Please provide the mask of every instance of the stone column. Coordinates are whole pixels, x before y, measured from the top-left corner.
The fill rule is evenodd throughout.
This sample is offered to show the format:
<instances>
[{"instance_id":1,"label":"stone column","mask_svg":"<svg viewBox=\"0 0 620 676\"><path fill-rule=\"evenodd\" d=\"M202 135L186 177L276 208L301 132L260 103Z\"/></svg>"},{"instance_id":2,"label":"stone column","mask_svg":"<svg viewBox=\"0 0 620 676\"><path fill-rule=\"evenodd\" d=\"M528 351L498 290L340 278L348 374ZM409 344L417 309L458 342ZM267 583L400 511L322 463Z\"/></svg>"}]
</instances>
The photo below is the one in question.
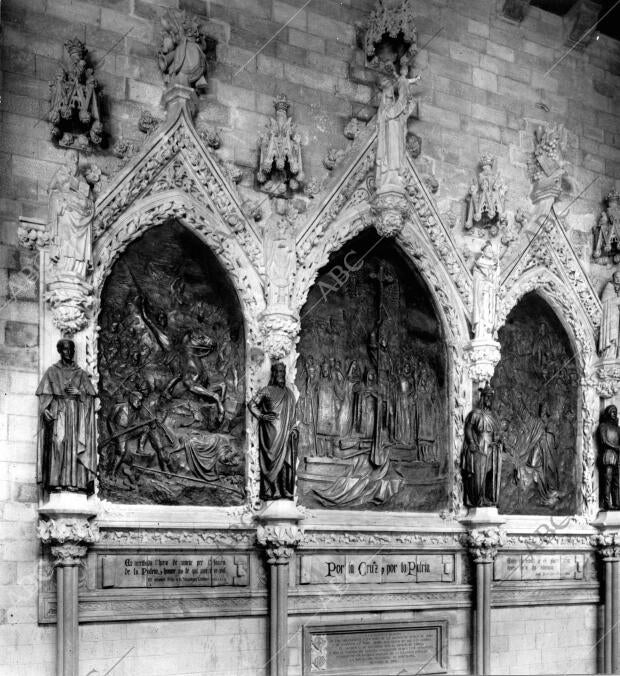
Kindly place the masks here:
<instances>
[{"instance_id":1,"label":"stone column","mask_svg":"<svg viewBox=\"0 0 620 676\"><path fill-rule=\"evenodd\" d=\"M482 676L491 673L490 666L491 618L493 563L498 551L503 545L505 541L505 532L496 525L481 522L478 528L472 528L467 534L465 543L468 548L474 564L475 572L475 590L476 598L473 617L473 640L472 644L473 664L473 673ZM486 508L493 511L497 514L495 508ZM468 521L473 525L474 521Z\"/></svg>"},{"instance_id":2,"label":"stone column","mask_svg":"<svg viewBox=\"0 0 620 676\"><path fill-rule=\"evenodd\" d=\"M39 522L39 535L43 543L51 546L51 552L56 570L57 604L56 676L78 676L79 654L78 581L79 566L83 564L89 546L99 539L98 527L90 522L97 512L89 506L85 495L66 493L52 494L52 499L38 511L45 518Z\"/></svg>"},{"instance_id":3,"label":"stone column","mask_svg":"<svg viewBox=\"0 0 620 676\"><path fill-rule=\"evenodd\" d=\"M602 512L594 523L602 532L592 538L594 544L597 548L604 564L604 619L602 649L603 653L603 673L610 674L620 673L620 526L620 512Z\"/></svg>"},{"instance_id":4,"label":"stone column","mask_svg":"<svg viewBox=\"0 0 620 676\"><path fill-rule=\"evenodd\" d=\"M265 547L269 569L270 600L269 605L269 630L270 634L269 649L269 676L287 676L288 668L288 598L289 564L296 548L303 538L303 530L297 525L301 516L292 500L279 500L268 503L265 509L257 516L265 523L257 528L257 541Z\"/></svg>"}]
</instances>

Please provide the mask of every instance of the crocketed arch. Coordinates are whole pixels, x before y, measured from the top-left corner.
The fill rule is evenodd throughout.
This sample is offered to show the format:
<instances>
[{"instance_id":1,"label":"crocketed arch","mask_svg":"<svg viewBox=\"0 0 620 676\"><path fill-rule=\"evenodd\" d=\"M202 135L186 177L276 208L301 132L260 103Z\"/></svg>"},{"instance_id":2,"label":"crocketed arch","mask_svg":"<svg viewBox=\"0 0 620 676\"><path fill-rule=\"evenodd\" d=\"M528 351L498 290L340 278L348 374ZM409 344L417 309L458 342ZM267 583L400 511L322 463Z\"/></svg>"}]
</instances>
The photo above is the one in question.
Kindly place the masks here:
<instances>
[{"instance_id":1,"label":"crocketed arch","mask_svg":"<svg viewBox=\"0 0 620 676\"><path fill-rule=\"evenodd\" d=\"M262 281L230 228L223 220L189 195L179 190L171 190L158 193L136 201L97 240L94 251L94 262L93 283L96 299L98 303L102 289L115 261L125 248L149 229L172 219L176 220L206 244L218 259L229 276L238 296L246 325L247 337L250 342L260 341L260 335L257 323L258 315L264 307L264 299Z\"/></svg>"},{"instance_id":2,"label":"crocketed arch","mask_svg":"<svg viewBox=\"0 0 620 676\"><path fill-rule=\"evenodd\" d=\"M416 231L416 223L408 222L394 240L422 277L432 300L446 341L451 344L465 344L469 337L467 326L466 309L462 301L441 261L432 248ZM320 239L300 263L293 298L294 310L300 311L320 270L328 263L330 256L338 251L348 242L363 231L373 225L374 219L369 205L365 203L350 209L346 215L332 222Z\"/></svg>"},{"instance_id":3,"label":"crocketed arch","mask_svg":"<svg viewBox=\"0 0 620 676\"><path fill-rule=\"evenodd\" d=\"M537 293L551 307L564 328L569 338L576 360L580 375L583 374L589 362L595 354L596 347L592 330L589 321L581 309L572 289L565 284L560 278L547 268L539 266L528 270L506 289L501 289L501 299L498 305L497 325L498 329L504 324L509 313L525 295L531 292Z\"/></svg>"}]
</instances>

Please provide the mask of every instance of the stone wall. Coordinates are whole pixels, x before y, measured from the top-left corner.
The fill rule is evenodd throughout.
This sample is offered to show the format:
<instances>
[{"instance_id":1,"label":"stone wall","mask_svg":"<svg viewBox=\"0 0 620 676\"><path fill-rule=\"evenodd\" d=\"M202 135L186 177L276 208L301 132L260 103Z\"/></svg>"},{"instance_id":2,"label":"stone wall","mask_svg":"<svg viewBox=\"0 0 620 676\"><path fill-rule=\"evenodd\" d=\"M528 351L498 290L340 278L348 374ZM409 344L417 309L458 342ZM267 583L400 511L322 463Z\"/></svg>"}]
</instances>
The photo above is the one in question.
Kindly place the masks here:
<instances>
[{"instance_id":1,"label":"stone wall","mask_svg":"<svg viewBox=\"0 0 620 676\"><path fill-rule=\"evenodd\" d=\"M165 622L142 622L82 625L80 633L81 653L80 674L87 674L93 670L103 674L117 662L114 672L120 676L162 676L207 673L216 676L263 676L268 673L266 669L267 655L266 622L265 618L219 618L208 620L169 620Z\"/></svg>"},{"instance_id":2,"label":"stone wall","mask_svg":"<svg viewBox=\"0 0 620 676\"><path fill-rule=\"evenodd\" d=\"M302 132L307 175L319 178L328 176L321 160L330 146L346 147L342 129L351 116L370 117L376 105L370 74L355 43L355 22L364 19L375 2L368 0L313 0L281 31L282 26L304 3L273 0L170 0L160 3L143 0L106 0L87 2L60 0L6 0L2 5L2 39L0 164L0 556L0 669L12 674L52 674L54 669L54 626L36 624L40 543L36 535L36 401L33 395L40 373L38 358L39 298L35 257L17 248L18 217L46 218L47 185L65 154L50 143L45 115L48 85L63 55L63 41L76 35L85 41L104 91L110 141L142 138L135 124L143 108L162 118L160 102L163 87L154 56L157 42L157 16L165 6L186 9L206 20L207 30L218 40L217 61L211 65L209 92L201 98L198 121L222 128L222 156L243 167L245 185L252 184L257 135L273 112L273 95L284 91L291 102L291 113ZM618 97L620 46L604 36L581 53L575 51L544 76L565 50L563 41L568 21L531 7L522 25L509 24L501 15L503 0L417 1L420 52L417 63L422 73L419 114L414 130L422 139L421 170L434 173L439 183L438 207L447 218L461 219L467 190L482 151L493 152L510 188L509 207L526 206L531 187L526 166L536 124L547 121L563 123L568 133L567 159L575 185L574 196L587 189L567 215L571 237L598 290L610 270L589 264L589 233L602 208L602 197L620 181ZM238 619L84 625L82 629L83 670L108 668L130 648L136 647L114 673L184 673L209 662L218 674L260 674L265 653L265 619ZM506 674L518 664L518 672L594 671L594 608L589 606L583 631L583 607L540 607L494 611L494 669ZM551 620L558 628L542 646L541 632L532 632L531 660L526 662L516 626L545 628ZM466 672L467 649L463 649L452 668ZM457 223L454 232L465 251L468 245ZM291 674L300 669L292 649ZM566 618L569 630L559 629Z\"/></svg>"},{"instance_id":3,"label":"stone wall","mask_svg":"<svg viewBox=\"0 0 620 676\"><path fill-rule=\"evenodd\" d=\"M492 610L492 637L491 641L492 661L492 673L505 674L539 673L588 674L597 673L597 606L534 606L521 608L499 609Z\"/></svg>"}]
</instances>

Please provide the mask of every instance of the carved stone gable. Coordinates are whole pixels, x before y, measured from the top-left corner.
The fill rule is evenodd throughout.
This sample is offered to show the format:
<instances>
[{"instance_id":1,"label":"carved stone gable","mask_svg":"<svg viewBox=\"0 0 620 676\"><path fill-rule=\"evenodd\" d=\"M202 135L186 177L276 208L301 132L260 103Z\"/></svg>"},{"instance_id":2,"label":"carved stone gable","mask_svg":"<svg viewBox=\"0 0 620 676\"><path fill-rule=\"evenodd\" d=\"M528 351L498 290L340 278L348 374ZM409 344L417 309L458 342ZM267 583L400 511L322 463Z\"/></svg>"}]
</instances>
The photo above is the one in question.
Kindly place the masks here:
<instances>
[{"instance_id":1,"label":"carved stone gable","mask_svg":"<svg viewBox=\"0 0 620 676\"><path fill-rule=\"evenodd\" d=\"M259 237L252 222L243 213L239 196L212 152L208 150L193 124L186 108L180 108L177 115L149 138L141 153L111 181L97 201L94 222L95 243L125 213L145 198L171 190L180 191L190 196L215 216L237 239L257 272L262 273L264 267Z\"/></svg>"},{"instance_id":2,"label":"carved stone gable","mask_svg":"<svg viewBox=\"0 0 620 676\"><path fill-rule=\"evenodd\" d=\"M360 134L359 151L349 164L342 166L333 188L308 216L305 225L297 236L297 250L300 267L293 302L299 309L303 304L306 294L320 267L326 263L330 254L364 229L375 224L377 216L372 206L375 191L374 172L376 156L377 134L372 124L368 126L366 134ZM415 225L416 238L442 266L466 312L471 312L471 275L464 262L447 227L443 223L429 191L409 157L403 172L407 196L406 221ZM399 241L407 238L407 233L413 232L408 226L399 237Z\"/></svg>"},{"instance_id":3,"label":"carved stone gable","mask_svg":"<svg viewBox=\"0 0 620 676\"><path fill-rule=\"evenodd\" d=\"M576 308L580 310L589 325L587 334L591 335L600 324L601 318L601 303L586 274L563 228L552 210L548 217L541 222L535 238L531 240L514 265L503 272L501 281L500 326L516 300L525 293L536 288L535 279L539 279L542 287L551 273L562 286L558 291L558 296L570 311L568 316L574 316ZM583 347L585 355L592 352L592 348L584 334ZM526 289L524 284L531 288Z\"/></svg>"}]
</instances>

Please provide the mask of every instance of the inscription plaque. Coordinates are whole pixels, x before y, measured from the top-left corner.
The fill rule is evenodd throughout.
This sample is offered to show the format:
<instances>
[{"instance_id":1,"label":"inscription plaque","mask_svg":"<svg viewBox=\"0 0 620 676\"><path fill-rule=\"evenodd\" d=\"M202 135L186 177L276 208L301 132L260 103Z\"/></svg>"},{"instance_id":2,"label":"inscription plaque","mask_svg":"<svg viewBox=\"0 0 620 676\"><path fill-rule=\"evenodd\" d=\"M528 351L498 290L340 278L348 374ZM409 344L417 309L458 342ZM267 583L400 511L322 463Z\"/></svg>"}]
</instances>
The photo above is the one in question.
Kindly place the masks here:
<instances>
[{"instance_id":1,"label":"inscription plaque","mask_svg":"<svg viewBox=\"0 0 620 676\"><path fill-rule=\"evenodd\" d=\"M544 580L583 580L584 561L584 554L517 554L515 555L499 555L496 559L494 565L494 580L499 581Z\"/></svg>"},{"instance_id":2,"label":"inscription plaque","mask_svg":"<svg viewBox=\"0 0 620 676\"><path fill-rule=\"evenodd\" d=\"M110 555L100 556L102 573L101 582L102 588L143 588L176 587L248 586L248 555L238 555L166 553L159 555Z\"/></svg>"},{"instance_id":3,"label":"inscription plaque","mask_svg":"<svg viewBox=\"0 0 620 676\"><path fill-rule=\"evenodd\" d=\"M438 621L430 623L415 622L317 626L304 628L304 656L303 675L308 676L316 674L327 676L385 676L401 673L414 673L434 674L447 673L447 621Z\"/></svg>"},{"instance_id":4,"label":"inscription plaque","mask_svg":"<svg viewBox=\"0 0 620 676\"><path fill-rule=\"evenodd\" d=\"M301 557L301 584L360 583L364 584L379 583L454 582L454 555L338 555L326 554L324 555L310 555Z\"/></svg>"}]
</instances>

